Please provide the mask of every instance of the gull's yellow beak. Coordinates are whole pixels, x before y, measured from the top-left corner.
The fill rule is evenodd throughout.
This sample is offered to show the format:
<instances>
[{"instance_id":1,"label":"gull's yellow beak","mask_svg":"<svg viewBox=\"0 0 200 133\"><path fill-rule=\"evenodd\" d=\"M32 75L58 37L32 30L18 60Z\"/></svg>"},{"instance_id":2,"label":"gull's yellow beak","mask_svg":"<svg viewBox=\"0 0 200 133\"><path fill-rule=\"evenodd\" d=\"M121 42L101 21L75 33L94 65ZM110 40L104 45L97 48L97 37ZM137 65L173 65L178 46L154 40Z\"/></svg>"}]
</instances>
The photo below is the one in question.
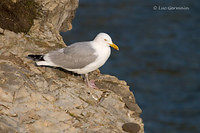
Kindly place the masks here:
<instances>
[{"instance_id":1,"label":"gull's yellow beak","mask_svg":"<svg viewBox=\"0 0 200 133\"><path fill-rule=\"evenodd\" d=\"M110 46L117 50L119 50L119 48L116 44L112 43L113 44L109 44Z\"/></svg>"}]
</instances>

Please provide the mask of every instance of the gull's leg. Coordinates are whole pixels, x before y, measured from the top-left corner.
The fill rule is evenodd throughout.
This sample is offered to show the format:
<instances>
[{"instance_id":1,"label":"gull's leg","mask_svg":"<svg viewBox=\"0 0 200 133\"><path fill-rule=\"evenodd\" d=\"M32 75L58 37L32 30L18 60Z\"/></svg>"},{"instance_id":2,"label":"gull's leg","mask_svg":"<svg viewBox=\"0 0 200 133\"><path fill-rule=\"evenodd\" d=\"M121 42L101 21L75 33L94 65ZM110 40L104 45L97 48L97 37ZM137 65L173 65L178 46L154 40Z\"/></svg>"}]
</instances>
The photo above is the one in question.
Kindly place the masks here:
<instances>
[{"instance_id":1,"label":"gull's leg","mask_svg":"<svg viewBox=\"0 0 200 133\"><path fill-rule=\"evenodd\" d=\"M89 81L88 77L88 73L87 73L83 76L85 76L85 81L89 87L94 88L99 88L95 85L94 80Z\"/></svg>"}]
</instances>

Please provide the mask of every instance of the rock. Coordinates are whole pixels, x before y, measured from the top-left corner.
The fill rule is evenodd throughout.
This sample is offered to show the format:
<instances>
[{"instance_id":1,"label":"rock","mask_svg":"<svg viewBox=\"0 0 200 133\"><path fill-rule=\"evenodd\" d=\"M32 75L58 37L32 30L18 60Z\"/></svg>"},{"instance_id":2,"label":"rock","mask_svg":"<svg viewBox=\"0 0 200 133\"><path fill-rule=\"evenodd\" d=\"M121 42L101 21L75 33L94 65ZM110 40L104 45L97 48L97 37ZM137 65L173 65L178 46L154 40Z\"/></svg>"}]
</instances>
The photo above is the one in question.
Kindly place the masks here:
<instances>
[{"instance_id":1,"label":"rock","mask_svg":"<svg viewBox=\"0 0 200 133\"><path fill-rule=\"evenodd\" d=\"M32 54L45 53L50 50L58 48L64 47L65 45L58 31L71 29L71 21L74 17L74 12L78 5L78 0L29 0L25 2L35 3L33 7L36 12L36 17L33 17L33 23L28 24L30 27L23 31L21 31L6 27L7 21L1 21L0 24L0 105L0 133L9 132L15 133L19 132L34 133L32 132L50 133L59 133L106 132L104 133L117 132L121 133L126 132L134 132L143 133L144 131L142 120L140 117L141 110L136 103L134 95L130 90L125 81L118 80L116 77L108 75L102 75L98 70L90 74L90 78L95 79L95 82L100 89L93 89L86 86L80 76L65 71L61 69L46 67L39 67L35 66L34 62L26 58L28 54ZM4 1L4 3L0 2L0 10L3 10L2 5L10 8L9 12L15 11L15 6L21 2L20 0L11 0L7 3ZM23 7L19 10L26 12L32 12L28 9ZM0 16L4 13L6 12L0 12ZM19 21L19 25L24 23ZM31 18L25 18L31 20Z\"/></svg>"},{"instance_id":2,"label":"rock","mask_svg":"<svg viewBox=\"0 0 200 133\"><path fill-rule=\"evenodd\" d=\"M125 123L122 127L123 130L130 133L138 133L139 129L140 131L140 126L138 124L134 123Z\"/></svg>"},{"instance_id":3,"label":"rock","mask_svg":"<svg viewBox=\"0 0 200 133\"><path fill-rule=\"evenodd\" d=\"M0 20L0 26L1 28L13 31L17 33L20 32L28 32L33 24L33 20L37 17L38 4L33 0L25 0L27 1L17 0L13 1L9 0L3 0L1 1L0 2L0 13L1 11Z\"/></svg>"}]
</instances>

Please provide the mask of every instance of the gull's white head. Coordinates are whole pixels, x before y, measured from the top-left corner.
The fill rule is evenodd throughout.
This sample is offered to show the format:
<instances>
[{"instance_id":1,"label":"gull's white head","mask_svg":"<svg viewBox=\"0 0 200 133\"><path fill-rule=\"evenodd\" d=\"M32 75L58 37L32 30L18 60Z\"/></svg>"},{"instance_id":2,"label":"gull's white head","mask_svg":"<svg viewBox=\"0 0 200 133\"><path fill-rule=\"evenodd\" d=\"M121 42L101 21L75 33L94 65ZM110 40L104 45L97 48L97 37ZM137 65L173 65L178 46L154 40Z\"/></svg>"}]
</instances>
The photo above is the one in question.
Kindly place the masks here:
<instances>
[{"instance_id":1,"label":"gull's white head","mask_svg":"<svg viewBox=\"0 0 200 133\"><path fill-rule=\"evenodd\" d=\"M117 50L119 50L118 46L113 43L111 38L108 34L104 33L100 33L95 37L94 41L98 41L97 42L109 47L110 46Z\"/></svg>"}]
</instances>

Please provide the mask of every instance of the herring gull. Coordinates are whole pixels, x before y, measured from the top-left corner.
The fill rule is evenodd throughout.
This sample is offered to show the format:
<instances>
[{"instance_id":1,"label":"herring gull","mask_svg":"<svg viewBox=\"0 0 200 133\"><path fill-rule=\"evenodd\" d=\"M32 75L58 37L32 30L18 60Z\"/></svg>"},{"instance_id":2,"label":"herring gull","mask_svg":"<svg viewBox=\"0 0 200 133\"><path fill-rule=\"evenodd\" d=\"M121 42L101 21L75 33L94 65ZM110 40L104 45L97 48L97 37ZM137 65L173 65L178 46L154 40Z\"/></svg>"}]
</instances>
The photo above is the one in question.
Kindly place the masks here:
<instances>
[{"instance_id":1,"label":"herring gull","mask_svg":"<svg viewBox=\"0 0 200 133\"><path fill-rule=\"evenodd\" d=\"M64 69L68 71L71 71L75 73L80 74L85 76L85 80L88 86L94 88L96 88L95 84L89 81L88 77L88 73L93 71L101 67L106 62L109 57L111 53L111 50L109 46L113 47L114 49L119 50L118 46L113 43L111 38L108 34L104 33L99 33L94 39L93 41L78 42L66 47L67 48L62 48L54 51L50 51L49 53L42 55L28 55L28 56L36 61L36 65L39 66L48 66L59 67Z\"/></svg>"}]
</instances>

